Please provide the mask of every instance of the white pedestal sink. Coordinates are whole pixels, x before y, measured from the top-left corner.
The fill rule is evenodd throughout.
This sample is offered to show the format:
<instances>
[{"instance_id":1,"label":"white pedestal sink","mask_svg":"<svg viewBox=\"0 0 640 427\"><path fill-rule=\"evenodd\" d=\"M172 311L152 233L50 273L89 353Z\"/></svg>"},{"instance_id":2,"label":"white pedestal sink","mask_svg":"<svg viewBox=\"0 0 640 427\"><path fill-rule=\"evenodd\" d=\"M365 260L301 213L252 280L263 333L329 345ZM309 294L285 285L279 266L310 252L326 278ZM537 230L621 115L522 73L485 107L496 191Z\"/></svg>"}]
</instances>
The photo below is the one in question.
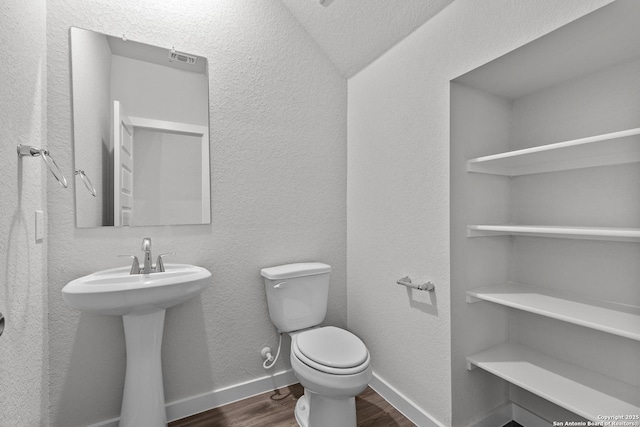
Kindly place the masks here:
<instances>
[{"instance_id":1,"label":"white pedestal sink","mask_svg":"<svg viewBox=\"0 0 640 427\"><path fill-rule=\"evenodd\" d=\"M127 357L124 390L120 421L120 427L158 426L167 426L161 365L161 347L166 309L199 295L211 282L211 273L203 268L185 264L165 264L165 272L129 275L130 267L125 267L106 270L85 276L68 283L62 290L64 300L69 306L80 310L99 314L123 316Z\"/></svg>"}]
</instances>

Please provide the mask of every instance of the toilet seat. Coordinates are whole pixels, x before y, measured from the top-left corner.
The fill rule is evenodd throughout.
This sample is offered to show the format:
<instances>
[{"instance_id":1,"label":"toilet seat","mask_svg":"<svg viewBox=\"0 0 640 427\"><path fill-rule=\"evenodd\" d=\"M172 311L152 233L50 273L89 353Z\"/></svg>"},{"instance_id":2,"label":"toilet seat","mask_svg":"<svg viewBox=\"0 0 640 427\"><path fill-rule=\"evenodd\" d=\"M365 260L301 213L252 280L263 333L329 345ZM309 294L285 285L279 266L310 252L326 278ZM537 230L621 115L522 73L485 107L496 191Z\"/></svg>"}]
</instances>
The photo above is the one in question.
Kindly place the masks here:
<instances>
[{"instance_id":1,"label":"toilet seat","mask_svg":"<svg viewBox=\"0 0 640 427\"><path fill-rule=\"evenodd\" d=\"M306 365L319 371L336 375L350 375L362 372L369 367L370 355L364 343L355 335L343 329L330 326L317 328L297 334L292 342L292 352L296 358Z\"/></svg>"}]
</instances>

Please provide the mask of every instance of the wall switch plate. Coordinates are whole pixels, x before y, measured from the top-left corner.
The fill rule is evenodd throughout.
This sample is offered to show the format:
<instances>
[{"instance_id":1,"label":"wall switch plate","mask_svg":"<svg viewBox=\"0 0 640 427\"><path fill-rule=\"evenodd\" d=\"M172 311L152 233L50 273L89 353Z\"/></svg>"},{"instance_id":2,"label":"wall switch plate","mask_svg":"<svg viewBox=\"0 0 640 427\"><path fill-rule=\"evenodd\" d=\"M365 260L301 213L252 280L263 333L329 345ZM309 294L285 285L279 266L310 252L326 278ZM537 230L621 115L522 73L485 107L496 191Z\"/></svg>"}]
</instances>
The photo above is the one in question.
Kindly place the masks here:
<instances>
[{"instance_id":1,"label":"wall switch plate","mask_svg":"<svg viewBox=\"0 0 640 427\"><path fill-rule=\"evenodd\" d=\"M36 210L35 213L35 239L36 243L39 243L43 241L44 237L44 212L40 210Z\"/></svg>"}]
</instances>

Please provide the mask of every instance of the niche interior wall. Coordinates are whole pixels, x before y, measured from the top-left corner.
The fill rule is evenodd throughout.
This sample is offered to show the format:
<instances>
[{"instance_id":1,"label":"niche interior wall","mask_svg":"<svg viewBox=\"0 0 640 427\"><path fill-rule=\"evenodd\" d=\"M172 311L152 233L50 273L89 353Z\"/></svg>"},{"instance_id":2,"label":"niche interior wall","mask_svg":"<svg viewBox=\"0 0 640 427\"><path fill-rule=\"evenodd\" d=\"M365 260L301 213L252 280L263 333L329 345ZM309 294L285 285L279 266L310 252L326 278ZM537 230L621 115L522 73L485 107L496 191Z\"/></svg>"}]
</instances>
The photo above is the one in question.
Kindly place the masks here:
<instances>
[{"instance_id":1,"label":"niche interior wall","mask_svg":"<svg viewBox=\"0 0 640 427\"><path fill-rule=\"evenodd\" d=\"M547 421L600 421L607 416L637 414L640 409L640 369L636 360L640 350L640 296L636 286L640 278L640 197L636 188L640 178L640 91L640 50L635 42L635 23L640 14L637 2L617 1L458 78L451 82L451 167L452 321L454 396L475 401L478 411L488 411L498 402L512 402Z\"/></svg>"}]
</instances>

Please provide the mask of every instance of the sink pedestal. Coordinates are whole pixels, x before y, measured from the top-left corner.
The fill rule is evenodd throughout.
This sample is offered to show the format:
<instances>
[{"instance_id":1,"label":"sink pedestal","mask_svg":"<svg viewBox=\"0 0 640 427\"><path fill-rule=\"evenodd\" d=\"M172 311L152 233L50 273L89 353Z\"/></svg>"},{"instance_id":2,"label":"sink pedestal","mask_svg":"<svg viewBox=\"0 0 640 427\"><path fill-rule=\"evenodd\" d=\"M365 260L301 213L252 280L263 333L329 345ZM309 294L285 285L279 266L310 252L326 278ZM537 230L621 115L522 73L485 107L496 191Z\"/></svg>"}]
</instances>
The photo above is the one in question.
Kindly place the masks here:
<instances>
[{"instance_id":1,"label":"sink pedestal","mask_svg":"<svg viewBox=\"0 0 640 427\"><path fill-rule=\"evenodd\" d=\"M182 303L197 296L207 287L211 285L211 273L202 267L185 264L165 264L165 271L155 272L147 274L130 274L131 267L120 267L101 271L73 280L63 287L62 292L64 300L69 306L79 310L98 314L122 316L124 325L127 357L124 390L120 421L119 427L166 427L166 417L161 360L161 350L166 309Z\"/></svg>"},{"instance_id":2,"label":"sink pedestal","mask_svg":"<svg viewBox=\"0 0 640 427\"><path fill-rule=\"evenodd\" d=\"M128 314L123 316L126 345L126 368L123 398L119 427L138 427L142 426L155 427L167 427L161 361L161 349L166 309L160 309L147 314Z\"/></svg>"}]
</instances>

